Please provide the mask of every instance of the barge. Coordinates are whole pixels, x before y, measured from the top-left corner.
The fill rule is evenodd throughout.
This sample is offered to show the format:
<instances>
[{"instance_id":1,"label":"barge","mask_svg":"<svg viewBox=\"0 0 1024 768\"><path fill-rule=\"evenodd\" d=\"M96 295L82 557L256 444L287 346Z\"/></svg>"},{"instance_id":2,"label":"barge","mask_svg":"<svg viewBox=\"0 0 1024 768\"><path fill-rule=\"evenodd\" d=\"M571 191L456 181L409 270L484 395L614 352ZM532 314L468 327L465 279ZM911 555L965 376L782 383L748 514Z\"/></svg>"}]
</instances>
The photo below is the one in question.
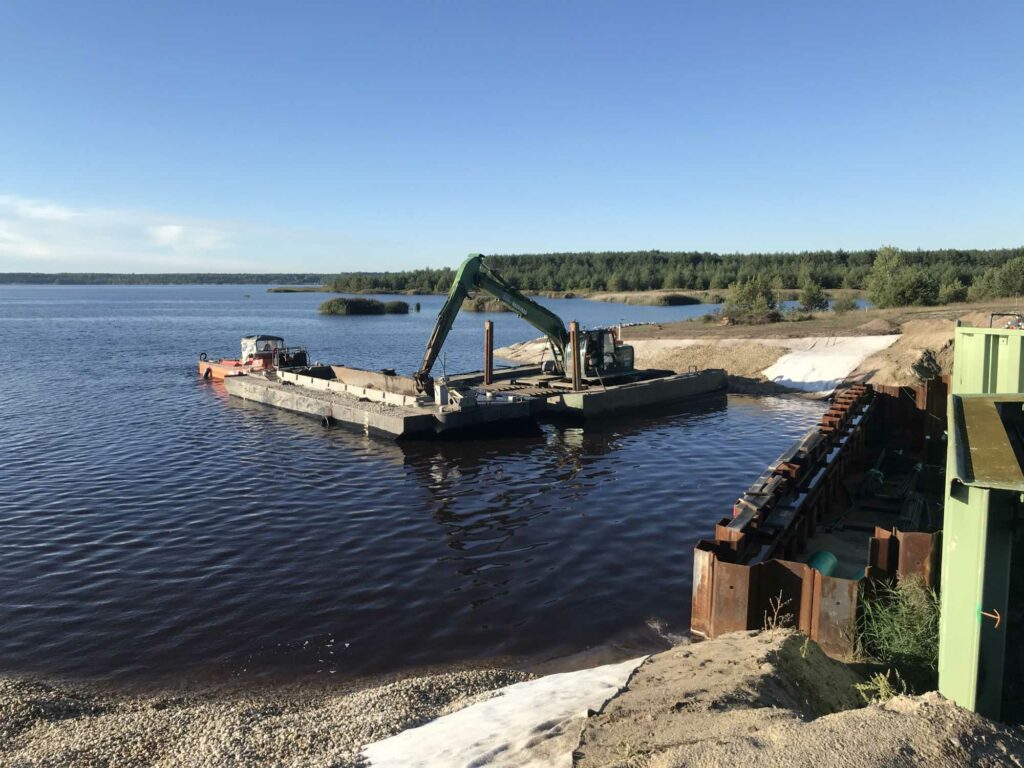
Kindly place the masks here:
<instances>
[{"instance_id":1,"label":"barge","mask_svg":"<svg viewBox=\"0 0 1024 768\"><path fill-rule=\"evenodd\" d=\"M326 427L338 424L361 430L367 434L396 438L428 438L470 433L487 428L494 430L520 427L532 417L528 402L509 398L472 400L469 396L441 405L416 392L410 385L412 379L387 372L377 372L339 366L312 366L299 369L274 371L229 378L224 383L229 395L317 418Z\"/></svg>"},{"instance_id":2,"label":"barge","mask_svg":"<svg viewBox=\"0 0 1024 768\"><path fill-rule=\"evenodd\" d=\"M477 434L487 435L516 430L545 417L591 418L609 413L679 402L726 389L726 372L716 369L679 374L663 371L639 371L626 382L604 385L581 384L577 390L558 375L544 373L540 367L530 366L500 370L487 384L481 371L436 380L432 397L418 390L414 377L396 375L392 370L372 371L337 365L324 365L249 373L224 379L224 387L233 396L317 418L326 426L337 424L392 438L427 438Z\"/></svg>"},{"instance_id":3,"label":"barge","mask_svg":"<svg viewBox=\"0 0 1024 768\"><path fill-rule=\"evenodd\" d=\"M574 321L567 327L558 316L518 290L485 264L483 255L471 254L458 270L446 300L437 317L419 370L411 377L397 375L393 369L371 371L335 365L252 366L244 375L225 377L225 386L231 395L319 418L326 425L340 423L396 438L444 436L472 431L488 434L539 416L567 416L586 419L629 410L674 403L725 390L728 377L722 369L694 370L679 374L671 371L636 369L633 348L622 340L621 328L582 328ZM431 373L463 302L480 292L487 293L547 336L552 357L544 365L494 370L493 321L484 323L484 371L434 379Z\"/></svg>"}]
</instances>

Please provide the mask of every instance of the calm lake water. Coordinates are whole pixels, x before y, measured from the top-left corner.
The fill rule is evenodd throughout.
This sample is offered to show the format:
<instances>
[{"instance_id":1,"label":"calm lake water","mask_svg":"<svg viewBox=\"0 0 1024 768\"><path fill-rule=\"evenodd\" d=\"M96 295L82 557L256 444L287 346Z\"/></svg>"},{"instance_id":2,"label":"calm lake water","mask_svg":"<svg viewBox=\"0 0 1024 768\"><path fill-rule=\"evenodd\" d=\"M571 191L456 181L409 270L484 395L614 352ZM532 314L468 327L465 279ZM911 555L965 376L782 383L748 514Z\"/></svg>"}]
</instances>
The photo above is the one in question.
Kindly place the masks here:
<instances>
[{"instance_id":1,"label":"calm lake water","mask_svg":"<svg viewBox=\"0 0 1024 768\"><path fill-rule=\"evenodd\" d=\"M235 400L196 376L196 354L235 355L242 335L266 331L309 346L313 359L409 372L418 367L441 297L417 297L424 311L407 316L321 317L314 311L323 294L269 294L257 286L77 287L0 287L0 327L8 352L0 382L0 671L155 682L170 675L269 677L347 675L504 654L556 654L650 631L685 632L688 625L692 547L729 508L737 493L821 414L820 405L789 399L721 396L663 412L581 427L543 425L540 435L491 441L398 445L338 429L324 431L315 421ZM561 316L588 325L677 319L707 310L700 307L652 308L573 300L543 300ZM482 315L463 314L449 337L445 364L449 373L482 366ZM494 315L498 345L534 338L534 330L510 314Z\"/></svg>"}]
</instances>

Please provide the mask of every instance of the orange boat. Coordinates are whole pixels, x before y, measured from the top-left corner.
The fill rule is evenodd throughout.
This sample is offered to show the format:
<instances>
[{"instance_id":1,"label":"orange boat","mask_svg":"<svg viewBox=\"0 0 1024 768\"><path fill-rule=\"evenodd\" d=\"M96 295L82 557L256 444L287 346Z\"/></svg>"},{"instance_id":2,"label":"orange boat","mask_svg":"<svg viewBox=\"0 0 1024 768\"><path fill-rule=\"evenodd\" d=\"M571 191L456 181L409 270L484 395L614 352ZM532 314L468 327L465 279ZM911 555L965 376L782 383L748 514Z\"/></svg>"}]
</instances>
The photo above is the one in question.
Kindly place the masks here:
<instances>
[{"instance_id":1,"label":"orange boat","mask_svg":"<svg viewBox=\"0 0 1024 768\"><path fill-rule=\"evenodd\" d=\"M285 346L283 338L269 335L255 335L241 338L241 356L237 359L227 359L209 360L205 352L199 355L199 376L204 379L222 380L227 377L241 375L254 371L259 371L308 366L308 355L304 348L289 348Z\"/></svg>"}]
</instances>

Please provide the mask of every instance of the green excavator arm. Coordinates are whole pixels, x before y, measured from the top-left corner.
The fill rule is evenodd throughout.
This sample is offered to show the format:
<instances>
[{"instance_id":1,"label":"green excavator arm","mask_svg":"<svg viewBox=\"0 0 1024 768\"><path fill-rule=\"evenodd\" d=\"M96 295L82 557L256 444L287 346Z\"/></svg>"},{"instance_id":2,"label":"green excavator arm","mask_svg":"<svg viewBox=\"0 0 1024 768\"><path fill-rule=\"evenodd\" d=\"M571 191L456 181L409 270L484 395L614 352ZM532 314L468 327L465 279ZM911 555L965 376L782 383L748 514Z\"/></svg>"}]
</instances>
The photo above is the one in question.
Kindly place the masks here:
<instances>
[{"instance_id":1,"label":"green excavator arm","mask_svg":"<svg viewBox=\"0 0 1024 768\"><path fill-rule=\"evenodd\" d=\"M464 300L477 290L484 290L542 333L549 339L556 366L563 373L569 339L569 334L562 320L552 312L526 296L504 281L499 275L484 264L484 255L472 253L459 268L444 305L438 315L433 332L428 342L421 366L414 378L420 391L433 394L433 382L430 373Z\"/></svg>"}]
</instances>

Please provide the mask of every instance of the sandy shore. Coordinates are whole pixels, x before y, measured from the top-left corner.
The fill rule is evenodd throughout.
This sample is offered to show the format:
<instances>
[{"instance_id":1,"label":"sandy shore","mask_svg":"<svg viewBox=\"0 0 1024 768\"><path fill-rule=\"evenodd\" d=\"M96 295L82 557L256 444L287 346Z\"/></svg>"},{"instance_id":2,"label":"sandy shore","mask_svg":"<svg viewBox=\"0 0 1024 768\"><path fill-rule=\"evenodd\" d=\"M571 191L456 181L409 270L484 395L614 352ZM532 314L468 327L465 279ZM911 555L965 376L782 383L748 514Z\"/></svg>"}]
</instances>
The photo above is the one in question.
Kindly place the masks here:
<instances>
[{"instance_id":1,"label":"sandy shore","mask_svg":"<svg viewBox=\"0 0 1024 768\"><path fill-rule=\"evenodd\" d=\"M989 312L1007 310L1002 303L926 308L860 311L838 316L824 312L807 321L745 326L687 321L626 327L623 331L624 340L634 347L637 367L666 369L681 372L694 368L722 368L728 372L730 391L752 393L827 393L847 382L860 381L889 386L909 386L920 383L919 372L923 360L935 360L946 373L952 364L952 342L957 318L971 325L987 325ZM515 364L534 364L549 357L545 340L538 339L494 350L497 358Z\"/></svg>"},{"instance_id":2,"label":"sandy shore","mask_svg":"<svg viewBox=\"0 0 1024 768\"><path fill-rule=\"evenodd\" d=\"M1022 765L1024 758L1024 732L992 722L960 708L933 692L919 697L900 697L865 707L854 686L862 677L852 668L826 657L814 643L805 643L803 636L789 629L759 633L735 633L710 641L673 649L651 658L631 679L626 690L608 704L601 713L589 718L576 751L575 767L624 766L636 768L716 768L720 766L757 766L761 768L818 768L832 765L853 768L996 766Z\"/></svg>"},{"instance_id":3,"label":"sandy shore","mask_svg":"<svg viewBox=\"0 0 1024 768\"><path fill-rule=\"evenodd\" d=\"M932 693L865 706L853 685L864 680L858 670L826 657L817 646L791 630L737 633L697 644L682 644L651 657L537 678L512 670L476 670L417 677L355 690L282 686L250 691L152 695L117 694L79 686L0 679L0 764L25 768L125 766L361 766L368 757L379 767L445 768L468 765L493 768L665 768L731 765L874 768L894 766L1024 766L1024 731L992 723Z\"/></svg>"},{"instance_id":4,"label":"sandy shore","mask_svg":"<svg viewBox=\"0 0 1024 768\"><path fill-rule=\"evenodd\" d=\"M723 368L728 373L730 391L764 393L799 392L818 394L829 393L846 380L862 365L900 340L900 334L795 338L715 339L655 338L631 339L628 328L624 339L634 347L637 368L661 369L682 372L692 369ZM518 364L535 364L550 357L545 340L538 339L495 350L496 358Z\"/></svg>"}]
</instances>

